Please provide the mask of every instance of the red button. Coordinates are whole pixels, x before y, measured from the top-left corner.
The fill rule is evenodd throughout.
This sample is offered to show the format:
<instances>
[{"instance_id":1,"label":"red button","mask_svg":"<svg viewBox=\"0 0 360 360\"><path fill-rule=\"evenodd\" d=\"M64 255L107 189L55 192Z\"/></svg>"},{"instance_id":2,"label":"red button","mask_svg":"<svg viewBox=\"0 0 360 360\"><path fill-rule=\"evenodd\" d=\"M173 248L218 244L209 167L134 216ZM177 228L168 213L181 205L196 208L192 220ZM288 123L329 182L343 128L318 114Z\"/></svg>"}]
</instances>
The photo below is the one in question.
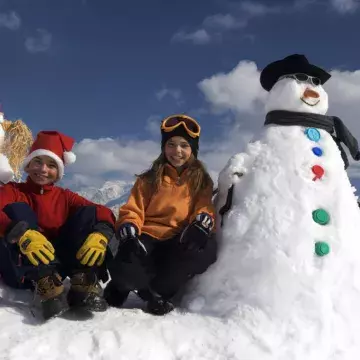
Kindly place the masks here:
<instances>
[{"instance_id":1,"label":"red button","mask_svg":"<svg viewBox=\"0 0 360 360\"><path fill-rule=\"evenodd\" d=\"M314 165L312 168L312 172L314 173L315 177L314 176L313 181L315 181L319 179L321 179L325 172L323 168L322 167L318 165Z\"/></svg>"}]
</instances>

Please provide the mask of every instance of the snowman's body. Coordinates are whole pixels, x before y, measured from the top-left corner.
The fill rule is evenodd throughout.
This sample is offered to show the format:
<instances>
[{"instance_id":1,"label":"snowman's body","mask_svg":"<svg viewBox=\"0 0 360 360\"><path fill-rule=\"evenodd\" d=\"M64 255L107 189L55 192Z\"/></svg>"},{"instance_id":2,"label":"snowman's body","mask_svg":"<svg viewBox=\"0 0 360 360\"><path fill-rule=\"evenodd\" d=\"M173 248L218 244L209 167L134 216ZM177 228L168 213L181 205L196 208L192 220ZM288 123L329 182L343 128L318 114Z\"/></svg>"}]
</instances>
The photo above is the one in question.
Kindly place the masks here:
<instances>
[{"instance_id":1,"label":"snowman's body","mask_svg":"<svg viewBox=\"0 0 360 360\"><path fill-rule=\"evenodd\" d=\"M191 309L229 318L241 324L248 330L251 337L264 347L264 353L272 359L331 359L352 360L360 357L360 212L338 148L331 136L324 130L310 129L300 126L286 126L270 125L265 127L258 141L249 144L245 153L238 154L231 158L219 176L219 195L217 201L217 212L225 203L229 188L233 185L232 206L224 216L217 219L217 235L219 243L218 261L196 282L194 293L188 300ZM276 84L269 95L267 110L286 110L324 114L327 110L327 95L320 85L316 87L299 83L292 79L283 79ZM330 248L330 253L324 257L315 254L315 244L325 242ZM320 97L299 100L304 93L315 95L310 90L315 91ZM325 170L323 175L313 171L315 165ZM328 223L319 224L327 215L329 219ZM296 358L289 356L295 353Z\"/></svg>"},{"instance_id":2,"label":"snowman's body","mask_svg":"<svg viewBox=\"0 0 360 360\"><path fill-rule=\"evenodd\" d=\"M13 171L6 156L3 154L1 152L4 143L5 137L5 133L3 128L1 124L3 122L4 118L2 113L0 113L0 184L9 182L13 177Z\"/></svg>"}]
</instances>

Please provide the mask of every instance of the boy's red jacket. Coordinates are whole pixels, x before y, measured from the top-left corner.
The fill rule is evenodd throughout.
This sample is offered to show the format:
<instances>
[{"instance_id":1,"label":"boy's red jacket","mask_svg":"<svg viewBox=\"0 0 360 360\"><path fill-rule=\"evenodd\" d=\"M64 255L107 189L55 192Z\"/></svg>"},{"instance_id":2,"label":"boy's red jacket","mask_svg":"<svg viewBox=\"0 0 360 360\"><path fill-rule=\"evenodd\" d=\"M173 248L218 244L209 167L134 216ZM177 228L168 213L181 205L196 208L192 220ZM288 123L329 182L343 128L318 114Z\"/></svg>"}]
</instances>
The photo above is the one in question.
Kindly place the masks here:
<instances>
[{"instance_id":1,"label":"boy's red jacket","mask_svg":"<svg viewBox=\"0 0 360 360\"><path fill-rule=\"evenodd\" d=\"M110 209L104 206L93 203L73 192L69 190L53 185L40 186L36 184L29 178L23 183L10 182L0 187L0 238L4 235L8 226L12 222L2 210L8 204L15 202L24 202L28 204L37 215L38 223L41 232L49 239L55 238L58 234L59 229L76 210L83 206L96 206L97 212L97 220L107 222L114 226L115 221L115 217Z\"/></svg>"}]
</instances>

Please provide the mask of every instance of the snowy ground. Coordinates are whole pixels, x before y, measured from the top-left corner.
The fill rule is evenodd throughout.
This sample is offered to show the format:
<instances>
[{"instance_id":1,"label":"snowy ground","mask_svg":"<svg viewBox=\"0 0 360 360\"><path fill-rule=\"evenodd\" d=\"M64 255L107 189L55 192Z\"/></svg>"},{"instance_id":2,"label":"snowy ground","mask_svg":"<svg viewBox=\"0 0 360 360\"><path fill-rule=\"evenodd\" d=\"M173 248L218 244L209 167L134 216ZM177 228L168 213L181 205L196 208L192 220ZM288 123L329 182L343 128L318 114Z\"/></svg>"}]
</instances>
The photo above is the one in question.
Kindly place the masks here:
<instances>
[{"instance_id":1,"label":"snowy ground","mask_svg":"<svg viewBox=\"0 0 360 360\"><path fill-rule=\"evenodd\" d=\"M109 360L114 359L131 360L135 359L160 360L182 360L209 359L213 360L232 359L246 360L269 359L265 352L256 346L250 346L249 341L250 337L245 336L239 325L231 321L210 316L205 316L189 313L183 310L177 310L163 317L155 317L145 313L139 309L111 309L105 313L97 314L91 319L76 320L69 315L63 318L54 319L44 324L34 318L31 314L27 305L32 299L32 294L6 289L0 289L0 358L5 360L76 359L82 360L99 359ZM132 305L136 301L133 297L127 305ZM16 301L17 307L13 306Z\"/></svg>"}]
</instances>

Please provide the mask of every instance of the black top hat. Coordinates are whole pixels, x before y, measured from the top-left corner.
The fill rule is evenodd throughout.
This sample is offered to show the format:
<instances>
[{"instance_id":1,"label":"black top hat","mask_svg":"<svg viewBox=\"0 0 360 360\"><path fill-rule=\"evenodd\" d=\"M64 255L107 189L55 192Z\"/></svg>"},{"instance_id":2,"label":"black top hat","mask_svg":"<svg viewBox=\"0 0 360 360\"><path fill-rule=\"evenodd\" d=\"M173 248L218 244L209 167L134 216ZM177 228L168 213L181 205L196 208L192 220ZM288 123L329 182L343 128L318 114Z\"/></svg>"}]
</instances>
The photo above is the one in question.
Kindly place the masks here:
<instances>
[{"instance_id":1,"label":"black top hat","mask_svg":"<svg viewBox=\"0 0 360 360\"><path fill-rule=\"evenodd\" d=\"M260 82L262 86L266 91L270 91L274 85L281 76L286 75L297 73L303 73L315 77L319 78L323 85L331 76L328 72L314 65L310 64L306 57L303 55L298 54L294 54L284 58L284 59L273 62L266 66L261 73L260 78Z\"/></svg>"}]
</instances>

